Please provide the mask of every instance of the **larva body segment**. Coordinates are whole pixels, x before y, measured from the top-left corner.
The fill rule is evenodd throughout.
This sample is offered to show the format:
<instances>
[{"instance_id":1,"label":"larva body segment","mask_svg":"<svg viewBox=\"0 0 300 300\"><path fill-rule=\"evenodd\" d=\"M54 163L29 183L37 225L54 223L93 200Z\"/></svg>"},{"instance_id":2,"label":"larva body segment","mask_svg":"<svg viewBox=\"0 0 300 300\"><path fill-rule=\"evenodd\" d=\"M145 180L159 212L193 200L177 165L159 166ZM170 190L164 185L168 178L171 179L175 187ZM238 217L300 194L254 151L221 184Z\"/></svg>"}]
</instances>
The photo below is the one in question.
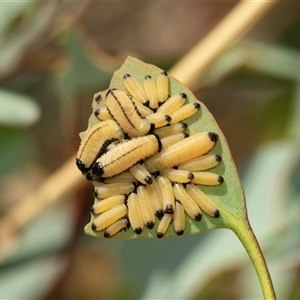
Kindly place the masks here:
<instances>
[{"instance_id":1,"label":"larva body segment","mask_svg":"<svg viewBox=\"0 0 300 300\"><path fill-rule=\"evenodd\" d=\"M119 194L121 195L115 195L101 200L97 202L92 206L91 211L94 214L100 214L108 210L117 205L123 204L125 200L125 195Z\"/></svg>"},{"instance_id":2,"label":"larva body segment","mask_svg":"<svg viewBox=\"0 0 300 300\"><path fill-rule=\"evenodd\" d=\"M175 231L177 235L181 235L184 233L185 227L185 211L183 206L180 202L176 200L175 202L175 206L173 220L173 226Z\"/></svg>"},{"instance_id":3,"label":"larva body segment","mask_svg":"<svg viewBox=\"0 0 300 300\"><path fill-rule=\"evenodd\" d=\"M106 99L106 104L108 110L112 116L123 130L126 133L131 137L143 136L149 133L152 129L153 125L146 119L141 116L133 102L124 91L120 90L115 90L111 89L107 94Z\"/></svg>"},{"instance_id":4,"label":"larva body segment","mask_svg":"<svg viewBox=\"0 0 300 300\"><path fill-rule=\"evenodd\" d=\"M151 229L154 227L155 221L155 215L152 206L150 198L147 190L145 186L141 185L137 187L137 193L139 200L139 202L143 219L144 221L144 225L150 229Z\"/></svg>"},{"instance_id":5,"label":"larva body segment","mask_svg":"<svg viewBox=\"0 0 300 300\"><path fill-rule=\"evenodd\" d=\"M101 231L105 229L109 226L116 222L118 220L122 218L127 215L127 208L125 204L121 204L121 205L114 206L114 207L107 211L102 213L96 218L94 220L92 224L92 229L96 231Z\"/></svg>"},{"instance_id":6,"label":"larva body segment","mask_svg":"<svg viewBox=\"0 0 300 300\"><path fill-rule=\"evenodd\" d=\"M217 140L217 134L209 132L201 132L188 137L187 138L172 145L162 150L161 152L154 155L147 159L146 159L144 163L149 172L155 172L169 168L171 168L179 164L190 160L200 156L206 153L211 150L214 146Z\"/></svg>"},{"instance_id":7,"label":"larva body segment","mask_svg":"<svg viewBox=\"0 0 300 300\"><path fill-rule=\"evenodd\" d=\"M183 132L181 133L173 134L160 139L162 145L162 149L169 147L169 146L174 144L179 141L183 140L183 139L188 137L189 135L187 133ZM182 169L184 169L183 167Z\"/></svg>"},{"instance_id":8,"label":"larva body segment","mask_svg":"<svg viewBox=\"0 0 300 300\"><path fill-rule=\"evenodd\" d=\"M161 220L158 226L157 231L157 236L158 238L162 238L168 229L169 226L172 220L173 216L172 214L164 214L164 215Z\"/></svg>"},{"instance_id":9,"label":"larva body segment","mask_svg":"<svg viewBox=\"0 0 300 300\"><path fill-rule=\"evenodd\" d=\"M171 182L166 177L162 176L158 176L156 179L159 186L162 194L163 204L163 208L165 213L173 213L174 209L174 205L175 201L174 194Z\"/></svg>"},{"instance_id":10,"label":"larva body segment","mask_svg":"<svg viewBox=\"0 0 300 300\"><path fill-rule=\"evenodd\" d=\"M170 115L171 119L169 123L172 125L182 121L190 117L196 113L197 113L200 107L200 104L196 102L192 103L190 103L183 106Z\"/></svg>"},{"instance_id":11,"label":"larva body segment","mask_svg":"<svg viewBox=\"0 0 300 300\"><path fill-rule=\"evenodd\" d=\"M141 234L141 233L143 230L144 225L144 221L142 213L140 206L138 195L135 193L131 193L128 197L127 201L128 211L128 216L130 223L131 226L133 230L136 234Z\"/></svg>"},{"instance_id":12,"label":"larva body segment","mask_svg":"<svg viewBox=\"0 0 300 300\"><path fill-rule=\"evenodd\" d=\"M161 171L160 172L161 175L167 178L172 182L183 183L189 183L194 178L193 173L190 172L185 170L180 170L169 168L171 169L165 169Z\"/></svg>"},{"instance_id":13,"label":"larva body segment","mask_svg":"<svg viewBox=\"0 0 300 300\"><path fill-rule=\"evenodd\" d=\"M212 217L219 217L219 211L214 203L209 196L208 196L199 189L196 185L192 184L187 184L186 189L187 193L191 196L200 208L208 215Z\"/></svg>"},{"instance_id":14,"label":"larva body segment","mask_svg":"<svg viewBox=\"0 0 300 300\"><path fill-rule=\"evenodd\" d=\"M159 151L160 147L160 143L154 135L148 135L146 136L140 137L126 141L117 145L100 157L93 166L91 170L92 176L96 176L104 178L111 177L120 173L126 170L138 162L154 154Z\"/></svg>"},{"instance_id":15,"label":"larva body segment","mask_svg":"<svg viewBox=\"0 0 300 300\"><path fill-rule=\"evenodd\" d=\"M129 74L125 74L123 78L123 84L129 95L130 95L137 101L145 105L149 105L149 100L145 91L144 90L137 81L136 79Z\"/></svg>"},{"instance_id":16,"label":"larva body segment","mask_svg":"<svg viewBox=\"0 0 300 300\"><path fill-rule=\"evenodd\" d=\"M159 105L163 103L168 99L169 93L169 81L168 74L164 71L163 71L158 75L157 80L157 91L158 103Z\"/></svg>"},{"instance_id":17,"label":"larva body segment","mask_svg":"<svg viewBox=\"0 0 300 300\"><path fill-rule=\"evenodd\" d=\"M156 177L155 179L152 175L152 184L150 184L146 185L146 186L148 193L150 196L151 203L156 216L157 216L158 219L161 219L164 214L163 201L162 193L160 188L157 182Z\"/></svg>"},{"instance_id":18,"label":"larva body segment","mask_svg":"<svg viewBox=\"0 0 300 300\"><path fill-rule=\"evenodd\" d=\"M202 217L201 210L199 206L197 205L193 199L187 192L182 184L174 183L173 188L175 199L180 201L183 206L185 211L189 216L191 218L194 220L200 221Z\"/></svg>"},{"instance_id":19,"label":"larva body segment","mask_svg":"<svg viewBox=\"0 0 300 300\"><path fill-rule=\"evenodd\" d=\"M151 175L147 170L142 164L137 163L129 169L130 172L140 183L145 184L152 184L152 179Z\"/></svg>"},{"instance_id":20,"label":"larva body segment","mask_svg":"<svg viewBox=\"0 0 300 300\"><path fill-rule=\"evenodd\" d=\"M193 172L194 177L191 182L195 184L205 185L209 186L213 186L221 184L224 180L222 176L211 172L207 172L205 171L203 172Z\"/></svg>"},{"instance_id":21,"label":"larva body segment","mask_svg":"<svg viewBox=\"0 0 300 300\"><path fill-rule=\"evenodd\" d=\"M152 109L156 110L158 107L158 100L156 83L150 75L145 76L144 87L147 97L148 100L149 98L149 105Z\"/></svg>"},{"instance_id":22,"label":"larva body segment","mask_svg":"<svg viewBox=\"0 0 300 300\"><path fill-rule=\"evenodd\" d=\"M220 163L221 159L220 155L214 154L208 154L202 156L186 162L178 165L178 169L181 169L186 170L192 172L202 171L210 169L216 166ZM161 141L163 145L163 141L161 139Z\"/></svg>"},{"instance_id":23,"label":"larva body segment","mask_svg":"<svg viewBox=\"0 0 300 300\"><path fill-rule=\"evenodd\" d=\"M121 182L128 183L132 183L132 182L136 183L138 182L134 176L128 171L126 171L112 177L105 178L104 183L108 184L111 183L123 183Z\"/></svg>"},{"instance_id":24,"label":"larva body segment","mask_svg":"<svg viewBox=\"0 0 300 300\"><path fill-rule=\"evenodd\" d=\"M122 194L123 195L127 195L133 191L134 191L135 187L135 184L131 182L124 182L119 183L115 183L105 184L99 186L95 188L95 190L94 194L96 198L100 200L103 199L108 198L108 197Z\"/></svg>"},{"instance_id":25,"label":"larva body segment","mask_svg":"<svg viewBox=\"0 0 300 300\"><path fill-rule=\"evenodd\" d=\"M181 94L176 94L172 96L167 100L169 101L164 102L157 110L158 113L163 113L169 115L170 115L182 107L185 103L187 97L185 93L179 93Z\"/></svg>"},{"instance_id":26,"label":"larva body segment","mask_svg":"<svg viewBox=\"0 0 300 300\"><path fill-rule=\"evenodd\" d=\"M108 227L106 229L104 232L104 237L108 238L115 235L116 234L122 230L125 230L129 228L129 223L127 218L122 218L114 223Z\"/></svg>"},{"instance_id":27,"label":"larva body segment","mask_svg":"<svg viewBox=\"0 0 300 300\"><path fill-rule=\"evenodd\" d=\"M170 126L166 126L161 128L155 129L154 133L160 138L162 138L179 133L181 133L187 129L187 125L184 123L178 123Z\"/></svg>"},{"instance_id":28,"label":"larva body segment","mask_svg":"<svg viewBox=\"0 0 300 300\"><path fill-rule=\"evenodd\" d=\"M106 148L112 141L117 140L124 138L124 135L121 129L118 125L114 120L107 120L93 125L84 138L81 143L77 154L76 163L77 166L82 173L88 172L97 157L106 151Z\"/></svg>"}]
</instances>

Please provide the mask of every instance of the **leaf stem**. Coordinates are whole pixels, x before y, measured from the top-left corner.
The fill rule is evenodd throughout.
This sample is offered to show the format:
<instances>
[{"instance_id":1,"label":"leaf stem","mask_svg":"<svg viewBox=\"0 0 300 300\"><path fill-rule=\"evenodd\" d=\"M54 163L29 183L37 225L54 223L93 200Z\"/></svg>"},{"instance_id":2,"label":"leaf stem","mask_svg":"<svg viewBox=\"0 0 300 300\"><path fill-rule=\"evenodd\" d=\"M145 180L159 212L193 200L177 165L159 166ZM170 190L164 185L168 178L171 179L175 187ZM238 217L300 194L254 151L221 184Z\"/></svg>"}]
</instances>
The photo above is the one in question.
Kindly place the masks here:
<instances>
[{"instance_id":1,"label":"leaf stem","mask_svg":"<svg viewBox=\"0 0 300 300\"><path fill-rule=\"evenodd\" d=\"M230 229L235 233L242 243L248 254L254 266L259 279L264 297L264 299L269 299L276 300L276 296L275 292L269 271L264 257L261 250L260 246L254 233L248 220L246 224L236 219L231 224Z\"/></svg>"}]
</instances>

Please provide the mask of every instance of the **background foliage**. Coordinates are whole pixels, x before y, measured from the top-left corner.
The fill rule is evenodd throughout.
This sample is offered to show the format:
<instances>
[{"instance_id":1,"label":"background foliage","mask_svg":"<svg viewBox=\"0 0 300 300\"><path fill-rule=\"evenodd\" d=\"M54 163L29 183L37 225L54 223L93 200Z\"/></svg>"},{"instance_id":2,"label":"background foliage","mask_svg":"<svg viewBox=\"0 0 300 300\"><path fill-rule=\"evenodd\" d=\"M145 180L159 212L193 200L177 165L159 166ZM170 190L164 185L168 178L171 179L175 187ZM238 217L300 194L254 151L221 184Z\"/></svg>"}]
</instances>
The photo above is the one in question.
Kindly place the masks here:
<instances>
[{"instance_id":1,"label":"background foliage","mask_svg":"<svg viewBox=\"0 0 300 300\"><path fill-rule=\"evenodd\" d=\"M37 199L47 199L43 194L27 205L21 206L70 160L79 146L78 132L86 130L93 94L107 88L112 73L119 68L128 54L168 70L216 25L234 6L237 2L80 2L20 1L0 3L0 211L0 298L19 299L134 299L179 299L236 299L261 297L260 288L252 266L237 238L230 231L220 230L193 236L155 240L116 241L94 239L83 234L83 228L89 219L89 209L93 201L92 186L82 178L74 179L75 166L63 173L63 178L47 189L47 196L69 185L68 192L47 203ZM300 257L299 218L300 166L299 162L300 116L300 16L299 3L281 3L274 4L270 11L245 34L218 57L202 74L194 91L196 95L211 111L227 138L241 175L246 194L250 221L263 248L279 298L298 299L300 295L298 286Z\"/></svg>"}]
</instances>

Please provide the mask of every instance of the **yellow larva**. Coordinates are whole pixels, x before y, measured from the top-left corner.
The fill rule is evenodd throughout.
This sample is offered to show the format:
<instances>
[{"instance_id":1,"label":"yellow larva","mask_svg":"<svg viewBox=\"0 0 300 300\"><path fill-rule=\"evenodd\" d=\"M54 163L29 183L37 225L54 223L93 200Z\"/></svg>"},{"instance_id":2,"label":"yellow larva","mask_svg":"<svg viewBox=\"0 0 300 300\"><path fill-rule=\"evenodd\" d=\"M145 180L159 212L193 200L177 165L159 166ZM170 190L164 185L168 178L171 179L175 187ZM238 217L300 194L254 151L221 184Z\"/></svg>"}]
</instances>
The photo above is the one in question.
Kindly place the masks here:
<instances>
[{"instance_id":1,"label":"yellow larva","mask_svg":"<svg viewBox=\"0 0 300 300\"><path fill-rule=\"evenodd\" d=\"M202 217L201 210L200 208L193 199L187 192L182 184L176 183L173 186L173 188L175 199L180 201L183 206L185 211L189 216L191 218L194 220L200 221Z\"/></svg>"},{"instance_id":2,"label":"yellow larva","mask_svg":"<svg viewBox=\"0 0 300 300\"><path fill-rule=\"evenodd\" d=\"M126 197L124 196L126 195L115 195L104 199L97 202L92 206L91 211L94 214L99 214L104 212L110 209L114 206L119 205L124 203Z\"/></svg>"},{"instance_id":3,"label":"yellow larva","mask_svg":"<svg viewBox=\"0 0 300 300\"><path fill-rule=\"evenodd\" d=\"M187 129L187 124L183 123L180 122L180 123L174 125L162 127L162 128L155 129L154 133L160 138L163 138L174 134L181 133Z\"/></svg>"},{"instance_id":4,"label":"yellow larva","mask_svg":"<svg viewBox=\"0 0 300 300\"><path fill-rule=\"evenodd\" d=\"M157 78L157 93L158 103L159 105L163 103L168 99L169 93L169 81L168 74L164 71L162 71Z\"/></svg>"},{"instance_id":5,"label":"yellow larva","mask_svg":"<svg viewBox=\"0 0 300 300\"><path fill-rule=\"evenodd\" d=\"M116 234L122 230L125 230L129 228L129 223L127 218L122 218L114 223L108 227L106 229L104 232L104 237L108 238Z\"/></svg>"},{"instance_id":6,"label":"yellow larva","mask_svg":"<svg viewBox=\"0 0 300 300\"><path fill-rule=\"evenodd\" d=\"M160 139L160 140L162 147L162 148L166 148L171 145L176 143L176 142L180 141L189 136L187 133L183 132L181 133L173 134Z\"/></svg>"},{"instance_id":7,"label":"yellow larva","mask_svg":"<svg viewBox=\"0 0 300 300\"><path fill-rule=\"evenodd\" d=\"M103 184L99 186L95 187L95 191L94 194L97 199L103 199L107 198L111 196L122 194L122 195L125 194L126 195L132 192L135 188L135 184L131 182L120 182L122 183L117 183Z\"/></svg>"},{"instance_id":8,"label":"yellow larva","mask_svg":"<svg viewBox=\"0 0 300 300\"><path fill-rule=\"evenodd\" d=\"M143 136L149 133L153 129L153 125L146 119L141 116L136 107L132 101L124 91L120 90L112 90L114 89L108 91L106 99L106 104L108 110L112 116L123 130L126 133L131 137Z\"/></svg>"},{"instance_id":9,"label":"yellow larva","mask_svg":"<svg viewBox=\"0 0 300 300\"><path fill-rule=\"evenodd\" d=\"M105 178L104 183L108 184L109 183L119 183L126 182L124 183L132 182L136 183L138 182L134 176L128 171L126 171L112 177Z\"/></svg>"},{"instance_id":10,"label":"yellow larva","mask_svg":"<svg viewBox=\"0 0 300 300\"><path fill-rule=\"evenodd\" d=\"M212 186L218 185L224 182L224 180L222 176L211 172L207 172L203 171L205 172L193 172L194 177L191 182L195 184L205 185Z\"/></svg>"},{"instance_id":11,"label":"yellow larva","mask_svg":"<svg viewBox=\"0 0 300 300\"><path fill-rule=\"evenodd\" d=\"M76 163L77 166L82 173L86 173L91 167L93 163L97 158L100 155L105 152L108 144L113 141L124 138L124 135L121 129L115 121L111 120L107 120L96 124L90 128L81 143L77 154Z\"/></svg>"},{"instance_id":12,"label":"yellow larva","mask_svg":"<svg viewBox=\"0 0 300 300\"><path fill-rule=\"evenodd\" d=\"M214 154L208 154L197 158L178 165L178 169L183 169L191 172L202 171L210 169L216 166L220 163L221 159L220 155ZM163 146L163 141L161 138L161 140Z\"/></svg>"},{"instance_id":13,"label":"yellow larva","mask_svg":"<svg viewBox=\"0 0 300 300\"><path fill-rule=\"evenodd\" d=\"M140 206L138 195L135 193L131 193L128 197L127 201L128 211L128 216L130 223L131 226L133 230L136 234L140 234L143 230L144 225L144 221Z\"/></svg>"},{"instance_id":14,"label":"yellow larva","mask_svg":"<svg viewBox=\"0 0 300 300\"><path fill-rule=\"evenodd\" d=\"M129 95L130 95L136 100L141 103L145 105L149 105L149 100L145 91L144 90L137 81L136 79L129 74L125 74L123 78L123 84Z\"/></svg>"},{"instance_id":15,"label":"yellow larva","mask_svg":"<svg viewBox=\"0 0 300 300\"><path fill-rule=\"evenodd\" d=\"M173 216L172 214L164 214L164 215L159 224L157 230L157 238L162 238L163 236L166 232L167 231L170 224L172 220Z\"/></svg>"},{"instance_id":16,"label":"yellow larva","mask_svg":"<svg viewBox=\"0 0 300 300\"><path fill-rule=\"evenodd\" d=\"M161 219L164 214L163 203L163 199L161 190L157 182L156 177L155 179L152 175L152 184L150 184L146 185L146 187L150 196L151 203L156 216L159 218L157 219Z\"/></svg>"},{"instance_id":17,"label":"yellow larva","mask_svg":"<svg viewBox=\"0 0 300 300\"><path fill-rule=\"evenodd\" d=\"M162 195L163 203L163 208L165 213L173 213L174 209L174 205L175 201L174 194L171 182L166 177L162 176L158 176L156 179L159 187L160 187Z\"/></svg>"},{"instance_id":18,"label":"yellow larva","mask_svg":"<svg viewBox=\"0 0 300 300\"><path fill-rule=\"evenodd\" d=\"M114 176L126 170L132 166L136 163L156 153L160 150L160 144L156 136L152 135L147 135L147 136L135 138L124 142L119 144L107 152L97 159L91 170L91 174L88 174L87 178L91 178L94 176L105 178Z\"/></svg>"},{"instance_id":19,"label":"yellow larva","mask_svg":"<svg viewBox=\"0 0 300 300\"><path fill-rule=\"evenodd\" d=\"M130 172L140 183L145 184L152 184L152 180L151 175L143 165L139 163L137 163L129 169Z\"/></svg>"},{"instance_id":20,"label":"yellow larva","mask_svg":"<svg viewBox=\"0 0 300 300\"><path fill-rule=\"evenodd\" d=\"M195 185L193 184L187 184L186 189L187 193L191 196L200 208L208 215L212 217L219 217L220 213L213 201Z\"/></svg>"},{"instance_id":21,"label":"yellow larva","mask_svg":"<svg viewBox=\"0 0 300 300\"><path fill-rule=\"evenodd\" d=\"M216 133L208 132L201 132L188 137L162 150L161 152L154 155L147 159L146 159L144 163L149 172L156 172L167 168L171 168L179 164L195 158L200 156L206 153L211 150L214 146L216 142L218 137Z\"/></svg>"},{"instance_id":22,"label":"yellow larva","mask_svg":"<svg viewBox=\"0 0 300 300\"><path fill-rule=\"evenodd\" d=\"M175 202L175 206L173 220L173 226L175 231L177 235L181 235L184 233L185 227L185 211L183 206L180 202L176 200Z\"/></svg>"},{"instance_id":23,"label":"yellow larva","mask_svg":"<svg viewBox=\"0 0 300 300\"><path fill-rule=\"evenodd\" d=\"M169 123L172 125L182 121L188 118L198 112L199 108L200 108L200 104L196 102L192 103L190 103L183 106L171 114L170 115L171 119Z\"/></svg>"},{"instance_id":24,"label":"yellow larva","mask_svg":"<svg viewBox=\"0 0 300 300\"><path fill-rule=\"evenodd\" d=\"M149 98L149 106L153 109L157 109L158 107L158 100L156 83L150 75L145 76L144 87L148 100Z\"/></svg>"},{"instance_id":25,"label":"yellow larva","mask_svg":"<svg viewBox=\"0 0 300 300\"><path fill-rule=\"evenodd\" d=\"M100 108L95 110L94 113L95 117L100 121L104 121L110 119L112 119L112 117L109 112L107 108L108 107L102 107Z\"/></svg>"},{"instance_id":26,"label":"yellow larva","mask_svg":"<svg viewBox=\"0 0 300 300\"><path fill-rule=\"evenodd\" d=\"M153 114L153 111L148 107L142 104L134 99L131 99L136 107L138 111L141 115L143 117L145 117L149 115Z\"/></svg>"},{"instance_id":27,"label":"yellow larva","mask_svg":"<svg viewBox=\"0 0 300 300\"><path fill-rule=\"evenodd\" d=\"M118 220L122 218L127 215L127 208L125 204L120 204L122 205L117 205L112 208L109 210L101 214L96 218L94 220L92 224L92 229L96 231L101 231L105 229L109 226L116 222Z\"/></svg>"},{"instance_id":28,"label":"yellow larva","mask_svg":"<svg viewBox=\"0 0 300 300\"><path fill-rule=\"evenodd\" d=\"M147 190L145 186L141 185L137 187L137 193L139 200L140 207L145 226L151 229L154 227L155 221L155 215L152 206L151 202L150 197Z\"/></svg>"},{"instance_id":29,"label":"yellow larva","mask_svg":"<svg viewBox=\"0 0 300 300\"><path fill-rule=\"evenodd\" d=\"M157 112L162 113L168 114L169 115L173 113L184 105L185 102L187 97L185 93L179 93L181 94L176 94L172 96L157 109Z\"/></svg>"},{"instance_id":30,"label":"yellow larva","mask_svg":"<svg viewBox=\"0 0 300 300\"><path fill-rule=\"evenodd\" d=\"M167 178L172 182L185 183L190 183L194 176L193 173L190 172L185 170L180 170L169 168L170 169L165 169L161 171L160 172L161 175Z\"/></svg>"},{"instance_id":31,"label":"yellow larva","mask_svg":"<svg viewBox=\"0 0 300 300\"><path fill-rule=\"evenodd\" d=\"M161 113L153 113L153 114L146 116L146 118L150 123L154 124L155 128L159 128L168 125L171 120L171 117L165 114Z\"/></svg>"}]
</instances>

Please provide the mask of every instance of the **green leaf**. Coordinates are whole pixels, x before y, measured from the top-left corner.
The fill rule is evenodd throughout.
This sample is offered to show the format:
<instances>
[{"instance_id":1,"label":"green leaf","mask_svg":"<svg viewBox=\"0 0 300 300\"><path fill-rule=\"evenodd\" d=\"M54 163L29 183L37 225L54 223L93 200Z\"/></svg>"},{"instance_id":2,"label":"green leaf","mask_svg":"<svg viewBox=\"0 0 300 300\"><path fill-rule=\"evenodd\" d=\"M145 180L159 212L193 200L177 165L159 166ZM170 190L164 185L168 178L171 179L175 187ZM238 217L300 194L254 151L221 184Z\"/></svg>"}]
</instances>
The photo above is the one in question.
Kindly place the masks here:
<instances>
[{"instance_id":1,"label":"green leaf","mask_svg":"<svg viewBox=\"0 0 300 300\"><path fill-rule=\"evenodd\" d=\"M262 284L264 295L267 298L275 299L275 295L273 289L267 268L258 243L250 226L247 216L244 193L226 139L213 117L203 103L201 109L197 114L185 121L188 125L188 131L190 135L200 132L209 131L217 133L219 137L218 142L211 152L222 156L222 162L211 171L224 177L225 182L217 186L201 186L201 189L214 201L218 208L220 213L220 218L213 218L207 215L203 214L201 221L195 221L187 217L186 224L185 234L194 234L218 228L227 228L232 230L240 239L247 251L255 267ZM142 84L146 75L151 75L155 80L162 70L152 65L146 64L134 58L129 57L121 68L114 74L109 88L115 88L125 90L122 83L123 75L128 73L133 76ZM147 238L156 238L156 230L159 222L157 221L153 229L144 228L143 232L139 236L130 229L118 233L114 238L122 239ZM197 100L190 90L170 75L170 94L186 93L188 102L193 102ZM92 214L91 221L85 228L85 232L90 235L98 237L103 237L103 232L96 232L91 229L91 223L94 218ZM173 227L170 225L165 237L172 236L176 236ZM89 127L99 122L92 113L89 122ZM105 105L103 99L99 104L93 102L93 108ZM104 100L107 91L103 91L101 95ZM95 187L98 182L94 182ZM80 135L83 137L84 133Z\"/></svg>"}]
</instances>

